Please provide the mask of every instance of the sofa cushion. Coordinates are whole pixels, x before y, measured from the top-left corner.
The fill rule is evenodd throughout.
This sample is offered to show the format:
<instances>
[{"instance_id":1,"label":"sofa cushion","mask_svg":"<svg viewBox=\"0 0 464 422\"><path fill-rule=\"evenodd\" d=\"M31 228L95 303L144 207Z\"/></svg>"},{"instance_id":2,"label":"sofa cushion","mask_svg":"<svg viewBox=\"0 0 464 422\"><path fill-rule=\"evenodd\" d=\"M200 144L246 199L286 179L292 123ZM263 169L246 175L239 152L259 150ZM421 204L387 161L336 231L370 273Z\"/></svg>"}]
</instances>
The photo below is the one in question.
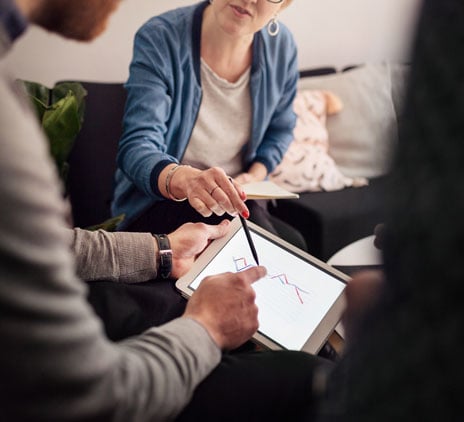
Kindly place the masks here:
<instances>
[{"instance_id":1,"label":"sofa cushion","mask_svg":"<svg viewBox=\"0 0 464 422\"><path fill-rule=\"evenodd\" d=\"M365 177L370 178L385 175L388 170L391 156L397 137L397 115L399 104L401 100L401 88L405 75L405 66L385 64L368 64L342 72L320 76L304 77L300 79L299 89L323 89L332 91L339 96L344 105L344 109L339 113L328 118L327 123L330 138L329 153L334 159L343 174L350 177Z\"/></svg>"}]
</instances>

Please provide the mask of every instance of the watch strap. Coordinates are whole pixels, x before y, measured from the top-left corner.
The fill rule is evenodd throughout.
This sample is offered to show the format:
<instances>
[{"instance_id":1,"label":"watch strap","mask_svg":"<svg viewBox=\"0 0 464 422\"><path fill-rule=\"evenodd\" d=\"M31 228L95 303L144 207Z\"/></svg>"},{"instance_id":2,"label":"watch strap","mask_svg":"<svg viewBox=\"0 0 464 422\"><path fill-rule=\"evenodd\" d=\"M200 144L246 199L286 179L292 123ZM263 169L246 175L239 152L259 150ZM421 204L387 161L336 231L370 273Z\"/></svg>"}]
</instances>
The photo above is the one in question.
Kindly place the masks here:
<instances>
[{"instance_id":1,"label":"watch strap","mask_svg":"<svg viewBox=\"0 0 464 422\"><path fill-rule=\"evenodd\" d=\"M157 240L159 251L159 264L158 271L162 278L169 278L171 274L172 270L172 251L168 236L165 234L159 234L161 235L154 234L153 237Z\"/></svg>"}]
</instances>

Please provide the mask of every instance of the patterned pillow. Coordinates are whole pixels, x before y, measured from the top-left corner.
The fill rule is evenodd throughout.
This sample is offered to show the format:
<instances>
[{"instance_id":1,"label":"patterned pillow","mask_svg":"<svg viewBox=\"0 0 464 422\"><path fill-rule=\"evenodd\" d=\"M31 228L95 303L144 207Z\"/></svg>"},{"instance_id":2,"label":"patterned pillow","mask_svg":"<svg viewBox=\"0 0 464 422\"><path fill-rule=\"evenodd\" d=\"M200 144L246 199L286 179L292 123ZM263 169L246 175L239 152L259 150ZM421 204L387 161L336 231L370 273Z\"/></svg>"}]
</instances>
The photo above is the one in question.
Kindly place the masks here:
<instances>
[{"instance_id":1,"label":"patterned pillow","mask_svg":"<svg viewBox=\"0 0 464 422\"><path fill-rule=\"evenodd\" d=\"M271 181L293 192L318 191L334 191L350 186L366 186L368 181L364 178L350 178L343 175L332 158L328 153L329 145L329 135L326 125L327 115L338 113L343 107L340 99L330 91L320 90L299 90L294 101L294 110L297 115L297 122L294 131L294 139L280 164L270 176Z\"/></svg>"}]
</instances>

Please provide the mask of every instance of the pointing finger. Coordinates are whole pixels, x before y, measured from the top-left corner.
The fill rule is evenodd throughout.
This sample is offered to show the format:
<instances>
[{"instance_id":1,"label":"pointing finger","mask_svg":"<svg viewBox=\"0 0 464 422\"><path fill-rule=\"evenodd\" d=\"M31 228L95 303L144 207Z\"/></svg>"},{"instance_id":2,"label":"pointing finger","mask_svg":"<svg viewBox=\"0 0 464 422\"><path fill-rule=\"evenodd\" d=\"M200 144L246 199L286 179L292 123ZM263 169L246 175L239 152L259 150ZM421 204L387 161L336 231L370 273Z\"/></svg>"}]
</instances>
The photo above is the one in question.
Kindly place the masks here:
<instances>
[{"instance_id":1,"label":"pointing finger","mask_svg":"<svg viewBox=\"0 0 464 422\"><path fill-rule=\"evenodd\" d=\"M238 274L244 277L243 280L251 285L252 284L262 278L267 274L267 271L265 267L261 266L255 266L257 267L252 267L245 270L239 273Z\"/></svg>"}]
</instances>

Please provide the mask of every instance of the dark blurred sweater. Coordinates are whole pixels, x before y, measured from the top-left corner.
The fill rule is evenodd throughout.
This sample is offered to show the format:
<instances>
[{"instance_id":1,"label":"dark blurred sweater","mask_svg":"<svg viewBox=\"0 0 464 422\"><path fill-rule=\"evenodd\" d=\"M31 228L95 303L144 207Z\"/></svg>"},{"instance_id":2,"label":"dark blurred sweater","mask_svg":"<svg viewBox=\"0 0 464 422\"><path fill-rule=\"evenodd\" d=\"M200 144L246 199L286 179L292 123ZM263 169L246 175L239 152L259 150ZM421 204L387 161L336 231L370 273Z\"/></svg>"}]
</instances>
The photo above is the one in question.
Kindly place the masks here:
<instances>
[{"instance_id":1,"label":"dark blurred sweater","mask_svg":"<svg viewBox=\"0 0 464 422\"><path fill-rule=\"evenodd\" d=\"M419 24L415 46L404 120L400 123L400 138L386 201L388 213L385 236L385 256L387 283L380 306L367 317L360 329L361 333L333 374L327 400L321 408L322 420L390 421L407 420L424 421L462 419L461 386L464 376L460 355L464 326L464 309L462 305L464 289L464 58L464 2L460 0L425 0Z\"/></svg>"}]
</instances>

